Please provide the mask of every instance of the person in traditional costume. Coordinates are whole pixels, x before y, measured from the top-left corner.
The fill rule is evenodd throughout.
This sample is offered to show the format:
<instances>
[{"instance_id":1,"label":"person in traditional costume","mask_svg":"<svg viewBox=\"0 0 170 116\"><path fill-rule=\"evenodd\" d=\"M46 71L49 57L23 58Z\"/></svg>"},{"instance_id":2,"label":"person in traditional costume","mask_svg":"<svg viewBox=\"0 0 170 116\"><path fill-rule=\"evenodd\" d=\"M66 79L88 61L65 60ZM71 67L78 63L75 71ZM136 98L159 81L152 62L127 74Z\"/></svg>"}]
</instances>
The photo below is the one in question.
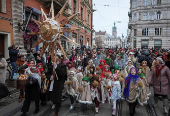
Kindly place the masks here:
<instances>
[{"instance_id":1,"label":"person in traditional costume","mask_svg":"<svg viewBox=\"0 0 170 116\"><path fill-rule=\"evenodd\" d=\"M77 97L78 95L78 85L79 87L78 81L76 75L77 74L73 71L70 71L68 78L66 82L67 86L66 85L68 95L69 95L71 103L71 105L69 109L72 110L74 107L74 97Z\"/></svg>"},{"instance_id":2,"label":"person in traditional costume","mask_svg":"<svg viewBox=\"0 0 170 116\"><path fill-rule=\"evenodd\" d=\"M95 105L95 111L97 114L99 110L99 106L101 99L101 87L99 79L99 75L95 75L93 78L92 82L91 83L91 93L92 99Z\"/></svg>"},{"instance_id":3,"label":"person in traditional costume","mask_svg":"<svg viewBox=\"0 0 170 116\"><path fill-rule=\"evenodd\" d=\"M81 86L83 77L83 67L81 66L80 65L77 69L77 78L79 86Z\"/></svg>"},{"instance_id":4,"label":"person in traditional costume","mask_svg":"<svg viewBox=\"0 0 170 116\"><path fill-rule=\"evenodd\" d=\"M71 55L69 60L73 62L75 60L76 60L77 57L76 52L77 51L72 51L72 57Z\"/></svg>"},{"instance_id":5,"label":"person in traditional costume","mask_svg":"<svg viewBox=\"0 0 170 116\"><path fill-rule=\"evenodd\" d=\"M129 104L129 110L130 116L134 116L136 104L138 99L138 103L139 101L141 105L146 104L147 102L147 96L146 92L144 88L145 84L144 86L143 82L137 74L137 69L133 67L133 69L132 67L129 74L125 79L125 81L122 88L122 99L125 99Z\"/></svg>"},{"instance_id":6,"label":"person in traditional costume","mask_svg":"<svg viewBox=\"0 0 170 116\"><path fill-rule=\"evenodd\" d=\"M37 66L41 74L42 71L44 71L43 66L43 64L42 63L38 63Z\"/></svg>"},{"instance_id":7,"label":"person in traditional costume","mask_svg":"<svg viewBox=\"0 0 170 116\"><path fill-rule=\"evenodd\" d=\"M111 82L110 78L112 75L112 73L110 71L110 67L107 65L105 65L105 70L104 68L103 74L102 72L100 79L101 77L100 81L101 79L101 91L102 99L102 103L104 103L108 101L110 104L110 95L109 95L111 91Z\"/></svg>"},{"instance_id":8,"label":"person in traditional costume","mask_svg":"<svg viewBox=\"0 0 170 116\"><path fill-rule=\"evenodd\" d=\"M86 75L87 77L90 72L90 67L93 66L93 60L89 60L88 63L88 64L85 69L84 73L85 77Z\"/></svg>"},{"instance_id":9,"label":"person in traditional costume","mask_svg":"<svg viewBox=\"0 0 170 116\"><path fill-rule=\"evenodd\" d=\"M116 58L116 57L112 50L109 50L109 54L111 59L114 61Z\"/></svg>"},{"instance_id":10,"label":"person in traditional costume","mask_svg":"<svg viewBox=\"0 0 170 116\"><path fill-rule=\"evenodd\" d=\"M100 59L100 64L98 65L103 73L105 66L106 65L108 64L106 64L104 59L102 59L101 61ZM109 68L109 70L110 70L110 69Z\"/></svg>"},{"instance_id":11,"label":"person in traditional costume","mask_svg":"<svg viewBox=\"0 0 170 116\"><path fill-rule=\"evenodd\" d=\"M82 63L80 56L77 56L76 60L73 61L73 66L74 64L75 68L79 68L77 67L83 64Z\"/></svg>"},{"instance_id":12,"label":"person in traditional costume","mask_svg":"<svg viewBox=\"0 0 170 116\"><path fill-rule=\"evenodd\" d=\"M126 62L122 57L122 54L120 52L117 56L117 57L114 62L114 65L118 65L119 67L119 69L122 73L126 65L127 60Z\"/></svg>"},{"instance_id":13,"label":"person in traditional costume","mask_svg":"<svg viewBox=\"0 0 170 116\"><path fill-rule=\"evenodd\" d=\"M150 74L150 69L147 65L147 61L142 61L142 63L140 67L138 68L142 68L144 74L147 80L149 78Z\"/></svg>"},{"instance_id":14,"label":"person in traditional costume","mask_svg":"<svg viewBox=\"0 0 170 116\"><path fill-rule=\"evenodd\" d=\"M131 68L134 67L134 66L131 60L128 60L127 65L124 70L125 77L127 77L129 73Z\"/></svg>"},{"instance_id":15,"label":"person in traditional costume","mask_svg":"<svg viewBox=\"0 0 170 116\"><path fill-rule=\"evenodd\" d=\"M44 106L47 104L46 101L46 91L48 87L49 81L46 77L45 73L43 70L41 73L41 92L40 97L41 101L41 105Z\"/></svg>"},{"instance_id":16,"label":"person in traditional costume","mask_svg":"<svg viewBox=\"0 0 170 116\"><path fill-rule=\"evenodd\" d=\"M98 64L95 66L99 65L101 60L104 59L105 59L105 57L103 53L101 53L101 49L99 48L98 47L96 57L98 61Z\"/></svg>"},{"instance_id":17,"label":"person in traditional costume","mask_svg":"<svg viewBox=\"0 0 170 116\"><path fill-rule=\"evenodd\" d=\"M35 101L35 109L34 114L37 114L39 111L39 105L40 95L41 81L40 72L38 68L36 66L36 62L33 60L32 59L29 63L29 67L26 69L25 70L25 74L29 75L28 76L29 81L30 80L25 86L25 100L22 107L21 111L24 112L20 115L22 116L26 116L26 112L30 111L29 110L30 105L31 101Z\"/></svg>"},{"instance_id":18,"label":"person in traditional costume","mask_svg":"<svg viewBox=\"0 0 170 116\"><path fill-rule=\"evenodd\" d=\"M147 84L147 80L144 74L143 75L143 70L144 69L140 68L138 70L138 76L140 77L144 84L145 85ZM145 86L146 90L147 95L150 96L151 95L151 91L150 91L149 87Z\"/></svg>"},{"instance_id":19,"label":"person in traditional costume","mask_svg":"<svg viewBox=\"0 0 170 116\"><path fill-rule=\"evenodd\" d=\"M87 111L87 104L92 104L93 103L92 100L91 92L90 85L90 78L88 77L83 77L82 81L82 85L83 86L79 87L79 91L80 93L78 102L82 104L82 107L83 111Z\"/></svg>"},{"instance_id":20,"label":"person in traditional costume","mask_svg":"<svg viewBox=\"0 0 170 116\"><path fill-rule=\"evenodd\" d=\"M67 73L68 75L70 71L75 71L76 73L76 68L74 67L73 62L69 61L67 64Z\"/></svg>"},{"instance_id":21,"label":"person in traditional costume","mask_svg":"<svg viewBox=\"0 0 170 116\"><path fill-rule=\"evenodd\" d=\"M111 80L112 80L112 84L111 82L112 86L111 99L113 104L113 108L111 109L113 110L112 115L115 116L116 114L116 101L121 98L121 86L119 81L118 76L117 74L113 74L113 76Z\"/></svg>"},{"instance_id":22,"label":"person in traditional costume","mask_svg":"<svg viewBox=\"0 0 170 116\"><path fill-rule=\"evenodd\" d=\"M167 97L170 93L170 71L168 67L166 66L165 65L163 60L162 59L162 58L157 57L155 63L156 61L156 67L153 68L149 78L148 77L148 82L147 86L149 86L149 84L153 81L154 97L154 102L155 100L154 107L157 107L158 103L158 97L161 96L163 97L163 111L165 115L166 116L168 116L168 112L169 108L168 103L168 97Z\"/></svg>"},{"instance_id":23,"label":"person in traditional costume","mask_svg":"<svg viewBox=\"0 0 170 116\"><path fill-rule=\"evenodd\" d=\"M27 68L28 68L28 64L27 66L28 62L25 61L24 56L25 55L19 55L21 56L17 59L16 64L19 70L18 71L20 76L23 75L24 75L26 67ZM25 86L20 86L22 85L17 84L17 89L20 89L19 102L20 102L23 100L21 99L26 97L25 96L24 92ZM17 81L17 83L18 83L18 82Z\"/></svg>"},{"instance_id":24,"label":"person in traditional costume","mask_svg":"<svg viewBox=\"0 0 170 116\"><path fill-rule=\"evenodd\" d=\"M133 52L129 52L128 57L129 55L128 60L131 60L132 61L132 65L136 66L136 58L134 57L134 53Z\"/></svg>"}]
</instances>

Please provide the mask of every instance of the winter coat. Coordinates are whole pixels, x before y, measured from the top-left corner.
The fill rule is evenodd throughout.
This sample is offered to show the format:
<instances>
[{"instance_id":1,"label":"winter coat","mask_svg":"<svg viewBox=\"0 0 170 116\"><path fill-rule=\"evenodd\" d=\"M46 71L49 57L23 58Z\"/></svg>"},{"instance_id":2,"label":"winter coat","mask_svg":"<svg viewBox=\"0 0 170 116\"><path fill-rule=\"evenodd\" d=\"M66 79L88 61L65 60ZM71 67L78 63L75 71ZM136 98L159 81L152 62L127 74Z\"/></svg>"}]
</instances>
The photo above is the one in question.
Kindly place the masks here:
<instances>
[{"instance_id":1,"label":"winter coat","mask_svg":"<svg viewBox=\"0 0 170 116\"><path fill-rule=\"evenodd\" d=\"M6 78L6 73L7 63L5 59L3 57L0 62L0 83L5 84Z\"/></svg>"},{"instance_id":2,"label":"winter coat","mask_svg":"<svg viewBox=\"0 0 170 116\"><path fill-rule=\"evenodd\" d=\"M18 58L18 56L19 50L15 49L11 49L9 50L10 62L16 62Z\"/></svg>"},{"instance_id":3,"label":"winter coat","mask_svg":"<svg viewBox=\"0 0 170 116\"><path fill-rule=\"evenodd\" d=\"M161 71L159 76L157 78L156 75L156 70L154 67L151 73L149 78L148 79L148 83L152 83L150 82L153 81L153 85L154 93L156 94L169 95L170 93L170 71L168 67L166 65Z\"/></svg>"},{"instance_id":4,"label":"winter coat","mask_svg":"<svg viewBox=\"0 0 170 116\"><path fill-rule=\"evenodd\" d=\"M117 99L121 98L121 86L119 81L115 81L113 82L112 83L112 87L111 100L119 100Z\"/></svg>"},{"instance_id":5,"label":"winter coat","mask_svg":"<svg viewBox=\"0 0 170 116\"><path fill-rule=\"evenodd\" d=\"M104 54L100 53L102 54L96 54L96 57L98 61L98 64L100 64L100 60L105 59L105 58Z\"/></svg>"},{"instance_id":6,"label":"winter coat","mask_svg":"<svg viewBox=\"0 0 170 116\"><path fill-rule=\"evenodd\" d=\"M59 64L55 70L57 75L57 77L55 75L54 79L53 90L51 96L52 94L51 99L52 102L61 103L62 96L62 92L64 88L64 84L67 79L67 69L65 65ZM58 77L58 79L56 78Z\"/></svg>"},{"instance_id":7,"label":"winter coat","mask_svg":"<svg viewBox=\"0 0 170 116\"><path fill-rule=\"evenodd\" d=\"M70 76L67 81L71 81L72 83L72 85L68 85L66 86L67 90L67 93L72 96L77 96L78 94L78 79L77 81L76 77L73 77L71 80Z\"/></svg>"},{"instance_id":8,"label":"winter coat","mask_svg":"<svg viewBox=\"0 0 170 116\"><path fill-rule=\"evenodd\" d=\"M81 86L82 82L83 76L82 72L78 73L77 74L77 78L79 86Z\"/></svg>"}]
</instances>

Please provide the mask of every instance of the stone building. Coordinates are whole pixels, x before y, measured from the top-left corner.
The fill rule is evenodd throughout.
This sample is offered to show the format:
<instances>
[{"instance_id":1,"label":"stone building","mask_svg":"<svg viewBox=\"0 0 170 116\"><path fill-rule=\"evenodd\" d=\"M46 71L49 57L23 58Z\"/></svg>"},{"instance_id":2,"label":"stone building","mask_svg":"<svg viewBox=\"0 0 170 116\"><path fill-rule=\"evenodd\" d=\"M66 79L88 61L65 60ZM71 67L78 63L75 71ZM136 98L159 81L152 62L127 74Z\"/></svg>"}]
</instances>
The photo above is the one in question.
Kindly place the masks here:
<instances>
[{"instance_id":1,"label":"stone building","mask_svg":"<svg viewBox=\"0 0 170 116\"><path fill-rule=\"evenodd\" d=\"M19 51L22 52L26 52L24 48L23 38L23 34L25 31L26 27L26 23L25 22L23 27L23 21L27 21L30 18L37 19L35 20L41 21L43 20L41 15L41 11L40 6L41 6L46 14L49 14L50 9L52 0L4 0L0 0L0 24L1 22L0 31L0 49L3 54L7 59L8 55L8 48L9 46L14 44L23 48ZM64 13L62 19L78 12L79 12L79 15L71 20L67 26L77 27L81 29L68 33L64 34L75 42L79 43L81 45L91 46L92 44L92 31L93 33L92 24L92 15L94 11L92 8L92 0L54 0L55 15L57 14L62 7L66 1L68 1L68 4L66 9ZM69 45L62 37L61 42L64 48L69 48L73 46L74 45ZM31 48L33 44L37 41L37 38L31 38L30 41L28 48ZM37 51L41 45L35 48Z\"/></svg>"},{"instance_id":2,"label":"stone building","mask_svg":"<svg viewBox=\"0 0 170 116\"><path fill-rule=\"evenodd\" d=\"M119 47L120 49L121 45L121 41L120 37L116 37L112 35L105 35L104 40L104 47L107 48L114 48Z\"/></svg>"},{"instance_id":3,"label":"stone building","mask_svg":"<svg viewBox=\"0 0 170 116\"><path fill-rule=\"evenodd\" d=\"M134 48L141 48L145 47L150 48L170 48L170 0L130 0L130 12L128 13L129 17L129 23L128 27L130 30L130 34L128 38L128 42L130 42L130 46Z\"/></svg>"},{"instance_id":4,"label":"stone building","mask_svg":"<svg viewBox=\"0 0 170 116\"><path fill-rule=\"evenodd\" d=\"M104 41L105 35L107 35L106 31L98 31L100 32L95 32L95 43L97 46L98 47L104 47Z\"/></svg>"}]
</instances>

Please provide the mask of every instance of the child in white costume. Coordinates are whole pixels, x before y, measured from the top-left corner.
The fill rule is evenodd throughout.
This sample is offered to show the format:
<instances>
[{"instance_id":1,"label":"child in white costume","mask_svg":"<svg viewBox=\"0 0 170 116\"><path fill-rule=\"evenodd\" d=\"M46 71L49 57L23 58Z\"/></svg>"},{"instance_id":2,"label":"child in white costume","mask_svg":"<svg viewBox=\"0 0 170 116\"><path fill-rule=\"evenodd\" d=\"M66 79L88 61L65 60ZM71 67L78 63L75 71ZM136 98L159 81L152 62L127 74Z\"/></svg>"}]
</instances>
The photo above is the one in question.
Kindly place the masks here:
<instances>
[{"instance_id":1,"label":"child in white costume","mask_svg":"<svg viewBox=\"0 0 170 116\"><path fill-rule=\"evenodd\" d=\"M121 98L121 87L120 83L118 79L118 75L116 74L114 74L112 80L112 88L111 99L113 103L113 109L112 107L113 110L112 115L115 116L116 114L116 101Z\"/></svg>"},{"instance_id":2,"label":"child in white costume","mask_svg":"<svg viewBox=\"0 0 170 116\"><path fill-rule=\"evenodd\" d=\"M66 83L67 85L67 92L69 95L71 102L70 110L72 110L74 107L74 96L75 98L78 94L78 84L79 86L78 82L77 77L76 79L75 72L74 71L70 71L68 79Z\"/></svg>"}]
</instances>

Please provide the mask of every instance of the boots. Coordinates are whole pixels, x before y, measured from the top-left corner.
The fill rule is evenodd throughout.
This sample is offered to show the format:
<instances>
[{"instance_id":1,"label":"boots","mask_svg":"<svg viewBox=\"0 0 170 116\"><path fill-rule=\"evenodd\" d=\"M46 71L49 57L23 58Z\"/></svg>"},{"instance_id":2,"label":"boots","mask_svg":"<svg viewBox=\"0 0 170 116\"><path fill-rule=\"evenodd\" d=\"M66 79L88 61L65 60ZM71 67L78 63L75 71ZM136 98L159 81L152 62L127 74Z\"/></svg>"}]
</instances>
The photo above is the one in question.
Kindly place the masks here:
<instances>
[{"instance_id":1,"label":"boots","mask_svg":"<svg viewBox=\"0 0 170 116\"><path fill-rule=\"evenodd\" d=\"M95 107L95 111L97 115L98 113L99 108Z\"/></svg>"},{"instance_id":2,"label":"boots","mask_svg":"<svg viewBox=\"0 0 170 116\"><path fill-rule=\"evenodd\" d=\"M112 115L115 116L116 114L116 109L113 109Z\"/></svg>"},{"instance_id":3,"label":"boots","mask_svg":"<svg viewBox=\"0 0 170 116\"><path fill-rule=\"evenodd\" d=\"M158 97L154 96L154 105L153 105L155 109L157 107L158 103Z\"/></svg>"},{"instance_id":4,"label":"boots","mask_svg":"<svg viewBox=\"0 0 170 116\"><path fill-rule=\"evenodd\" d=\"M58 116L58 112L55 111L55 116Z\"/></svg>"},{"instance_id":5,"label":"boots","mask_svg":"<svg viewBox=\"0 0 170 116\"><path fill-rule=\"evenodd\" d=\"M168 112L169 108L168 103L169 103L168 99L163 99L163 111L165 115L166 116L168 116Z\"/></svg>"},{"instance_id":6,"label":"boots","mask_svg":"<svg viewBox=\"0 0 170 116\"><path fill-rule=\"evenodd\" d=\"M69 109L72 110L73 110L74 106L72 103Z\"/></svg>"},{"instance_id":7,"label":"boots","mask_svg":"<svg viewBox=\"0 0 170 116\"><path fill-rule=\"evenodd\" d=\"M23 101L22 100L22 95L20 93L19 98L19 102Z\"/></svg>"}]
</instances>

